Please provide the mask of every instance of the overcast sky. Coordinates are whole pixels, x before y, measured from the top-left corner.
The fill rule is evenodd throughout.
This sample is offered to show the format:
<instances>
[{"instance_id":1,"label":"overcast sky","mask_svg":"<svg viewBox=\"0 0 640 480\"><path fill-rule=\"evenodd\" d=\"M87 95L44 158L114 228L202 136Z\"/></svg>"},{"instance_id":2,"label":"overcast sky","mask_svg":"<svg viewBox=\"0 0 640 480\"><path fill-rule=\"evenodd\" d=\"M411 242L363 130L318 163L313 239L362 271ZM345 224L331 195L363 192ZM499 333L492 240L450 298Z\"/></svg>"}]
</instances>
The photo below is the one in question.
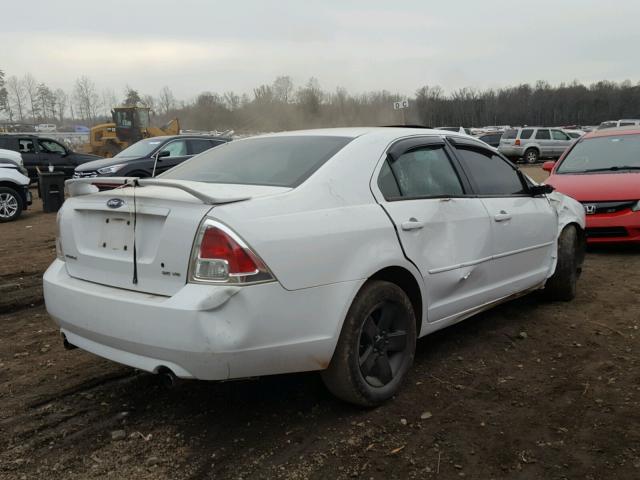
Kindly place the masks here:
<instances>
[{"instance_id":1,"label":"overcast sky","mask_svg":"<svg viewBox=\"0 0 640 480\"><path fill-rule=\"evenodd\" d=\"M537 0L533 2L487 0L397 1L283 1L111 0L3 1L0 34L0 68L9 76L30 73L51 86L70 89L77 76L88 75L100 89L112 87L119 96L127 83L141 92L155 95L167 84L181 100L203 91L250 93L255 86L272 82L277 75L290 75L298 86L314 75L326 91L342 86L353 92L385 89L411 95L420 85L440 85L447 91L460 87L495 87L544 79L556 84L562 81L640 80L640 0Z\"/></svg>"}]
</instances>

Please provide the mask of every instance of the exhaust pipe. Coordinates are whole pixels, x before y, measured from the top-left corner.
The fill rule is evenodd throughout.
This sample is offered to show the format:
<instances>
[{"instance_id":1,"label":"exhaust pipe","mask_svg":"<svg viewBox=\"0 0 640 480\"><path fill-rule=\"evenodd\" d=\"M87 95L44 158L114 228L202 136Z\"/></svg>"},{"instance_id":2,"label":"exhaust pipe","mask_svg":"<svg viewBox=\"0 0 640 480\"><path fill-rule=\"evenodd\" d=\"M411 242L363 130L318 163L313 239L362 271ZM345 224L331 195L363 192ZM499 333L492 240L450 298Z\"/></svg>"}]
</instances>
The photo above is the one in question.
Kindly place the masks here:
<instances>
[{"instance_id":1,"label":"exhaust pipe","mask_svg":"<svg viewBox=\"0 0 640 480\"><path fill-rule=\"evenodd\" d=\"M73 350L79 348L69 342L64 334L61 334L63 341L63 345L66 350Z\"/></svg>"},{"instance_id":2,"label":"exhaust pipe","mask_svg":"<svg viewBox=\"0 0 640 480\"><path fill-rule=\"evenodd\" d=\"M161 367L157 370L160 377L160 381L163 386L168 389L177 387L181 382L181 381L169 368L165 367Z\"/></svg>"}]
</instances>

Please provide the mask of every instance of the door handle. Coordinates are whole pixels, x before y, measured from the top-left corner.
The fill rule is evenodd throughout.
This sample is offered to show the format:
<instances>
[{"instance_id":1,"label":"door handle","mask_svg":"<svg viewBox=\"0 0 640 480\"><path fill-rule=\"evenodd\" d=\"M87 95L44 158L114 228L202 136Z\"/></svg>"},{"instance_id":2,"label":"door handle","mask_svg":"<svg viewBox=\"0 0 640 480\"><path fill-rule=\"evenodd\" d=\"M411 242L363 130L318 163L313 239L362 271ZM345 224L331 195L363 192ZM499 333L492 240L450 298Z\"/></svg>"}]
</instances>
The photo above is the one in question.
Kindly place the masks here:
<instances>
[{"instance_id":1,"label":"door handle","mask_svg":"<svg viewBox=\"0 0 640 480\"><path fill-rule=\"evenodd\" d=\"M408 231L422 229L424 226L424 222L419 221L415 218L411 217L408 221L402 223L401 226L402 230Z\"/></svg>"},{"instance_id":2,"label":"door handle","mask_svg":"<svg viewBox=\"0 0 640 480\"><path fill-rule=\"evenodd\" d=\"M497 222L501 222L509 220L512 218L511 214L510 214L503 210L501 210L498 214L494 215L494 220Z\"/></svg>"}]
</instances>

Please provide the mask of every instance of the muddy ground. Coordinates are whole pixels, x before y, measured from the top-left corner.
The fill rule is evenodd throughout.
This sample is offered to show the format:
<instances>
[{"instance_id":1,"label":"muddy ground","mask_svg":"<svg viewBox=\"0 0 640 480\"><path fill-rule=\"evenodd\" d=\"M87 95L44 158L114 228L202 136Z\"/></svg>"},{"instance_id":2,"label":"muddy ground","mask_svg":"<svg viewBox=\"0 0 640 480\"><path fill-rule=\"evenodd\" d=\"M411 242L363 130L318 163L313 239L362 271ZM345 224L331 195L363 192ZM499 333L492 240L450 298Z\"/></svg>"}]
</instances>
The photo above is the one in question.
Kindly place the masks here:
<instances>
[{"instance_id":1,"label":"muddy ground","mask_svg":"<svg viewBox=\"0 0 640 480\"><path fill-rule=\"evenodd\" d=\"M55 215L42 213L38 204L18 221L0 227L0 479L128 479L273 478L304 479L390 478L555 479L638 479L640 470L640 247L589 249L577 297L572 303L547 303L536 294L521 298L419 341L415 364L402 392L392 402L373 410L361 410L337 401L325 391L317 374L300 374L224 383L186 382L171 390L161 386L157 377L109 362L79 350L64 351L54 323L48 318L42 301L41 274L55 255L54 241Z\"/></svg>"}]
</instances>

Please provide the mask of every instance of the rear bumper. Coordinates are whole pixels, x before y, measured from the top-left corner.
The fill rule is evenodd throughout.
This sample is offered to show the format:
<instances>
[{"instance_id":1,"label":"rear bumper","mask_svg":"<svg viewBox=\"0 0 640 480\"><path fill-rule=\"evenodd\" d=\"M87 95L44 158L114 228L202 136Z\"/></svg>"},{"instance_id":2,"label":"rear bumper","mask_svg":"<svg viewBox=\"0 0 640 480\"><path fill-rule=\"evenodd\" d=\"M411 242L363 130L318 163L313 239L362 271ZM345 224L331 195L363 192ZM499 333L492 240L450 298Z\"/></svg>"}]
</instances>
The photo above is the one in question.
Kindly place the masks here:
<instances>
[{"instance_id":1,"label":"rear bumper","mask_svg":"<svg viewBox=\"0 0 640 480\"><path fill-rule=\"evenodd\" d=\"M178 377L215 380L324 369L328 366L345 316L351 300L361 285L361 281L345 282L289 292L277 283L240 287L227 287L187 284L173 297L157 296L110 287L72 278L67 273L64 261L55 260L44 275L44 294L47 310L71 344L102 357L149 372L158 372L163 366L171 369Z\"/></svg>"},{"instance_id":2,"label":"rear bumper","mask_svg":"<svg viewBox=\"0 0 640 480\"><path fill-rule=\"evenodd\" d=\"M524 153L524 149L522 147L516 146L508 146L500 145L498 148L499 152L508 157L522 157Z\"/></svg>"},{"instance_id":3,"label":"rear bumper","mask_svg":"<svg viewBox=\"0 0 640 480\"><path fill-rule=\"evenodd\" d=\"M630 210L607 214L586 215L586 231L588 243L640 243L640 212L633 212Z\"/></svg>"}]
</instances>

